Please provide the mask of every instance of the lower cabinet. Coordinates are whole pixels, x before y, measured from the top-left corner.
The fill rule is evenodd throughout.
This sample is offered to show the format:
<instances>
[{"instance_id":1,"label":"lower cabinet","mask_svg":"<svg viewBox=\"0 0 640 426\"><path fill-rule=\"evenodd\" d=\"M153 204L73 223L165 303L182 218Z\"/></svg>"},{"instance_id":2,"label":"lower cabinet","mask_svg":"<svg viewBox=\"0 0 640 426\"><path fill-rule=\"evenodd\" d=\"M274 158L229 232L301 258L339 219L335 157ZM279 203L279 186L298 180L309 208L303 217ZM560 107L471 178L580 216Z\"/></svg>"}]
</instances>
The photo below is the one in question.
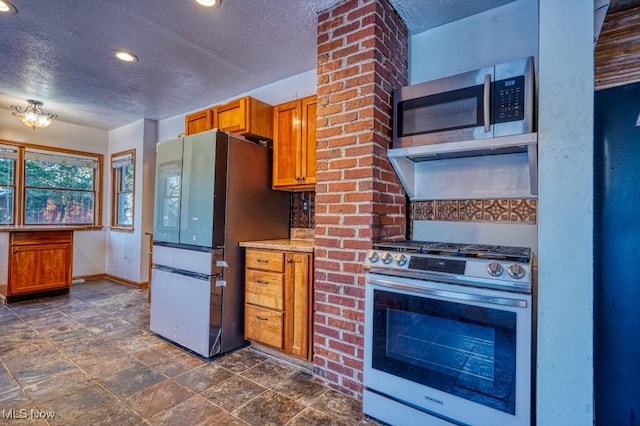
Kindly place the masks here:
<instances>
[{"instance_id":1,"label":"lower cabinet","mask_svg":"<svg viewBox=\"0 0 640 426\"><path fill-rule=\"evenodd\" d=\"M11 232L10 237L7 296L67 288L71 287L72 274L73 231L34 231L32 232Z\"/></svg>"},{"instance_id":2,"label":"lower cabinet","mask_svg":"<svg viewBox=\"0 0 640 426\"><path fill-rule=\"evenodd\" d=\"M280 350L285 353L306 359L311 359L312 270L312 254L303 252L254 249L247 248L246 253L245 288L245 338Z\"/></svg>"}]
</instances>

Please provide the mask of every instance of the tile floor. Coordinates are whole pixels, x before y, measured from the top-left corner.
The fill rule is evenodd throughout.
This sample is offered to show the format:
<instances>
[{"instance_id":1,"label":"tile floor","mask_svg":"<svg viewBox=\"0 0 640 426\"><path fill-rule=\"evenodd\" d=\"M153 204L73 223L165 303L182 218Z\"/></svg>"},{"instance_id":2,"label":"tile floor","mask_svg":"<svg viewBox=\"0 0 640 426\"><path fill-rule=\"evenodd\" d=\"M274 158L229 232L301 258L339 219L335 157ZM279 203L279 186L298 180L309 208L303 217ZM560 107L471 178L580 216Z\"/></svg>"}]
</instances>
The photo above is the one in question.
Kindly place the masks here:
<instances>
[{"instance_id":1,"label":"tile floor","mask_svg":"<svg viewBox=\"0 0 640 426\"><path fill-rule=\"evenodd\" d=\"M315 382L310 375L293 367L246 348L208 362L177 348L148 331L149 309L145 291L102 280L73 285L70 295L0 306L0 424L147 425L209 425L378 425L363 416L359 402ZM52 412L56 417L46 418Z\"/></svg>"}]
</instances>

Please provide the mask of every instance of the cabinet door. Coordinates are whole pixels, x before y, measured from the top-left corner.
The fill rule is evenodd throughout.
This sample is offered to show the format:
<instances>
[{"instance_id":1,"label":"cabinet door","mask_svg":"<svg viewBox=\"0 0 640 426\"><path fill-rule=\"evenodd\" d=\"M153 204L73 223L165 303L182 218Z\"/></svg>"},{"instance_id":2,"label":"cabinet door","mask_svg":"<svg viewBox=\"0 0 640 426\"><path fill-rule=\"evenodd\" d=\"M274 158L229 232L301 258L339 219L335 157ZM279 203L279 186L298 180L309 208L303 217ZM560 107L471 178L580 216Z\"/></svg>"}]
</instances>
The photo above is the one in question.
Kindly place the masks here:
<instances>
[{"instance_id":1,"label":"cabinet door","mask_svg":"<svg viewBox=\"0 0 640 426\"><path fill-rule=\"evenodd\" d=\"M242 98L230 102L226 104L217 106L213 110L213 127L223 130L239 134L243 134L247 132L247 118L248 98Z\"/></svg>"},{"instance_id":2,"label":"cabinet door","mask_svg":"<svg viewBox=\"0 0 640 426\"><path fill-rule=\"evenodd\" d=\"M300 108L300 101L293 101L279 105L274 108L274 129L273 152L273 180L272 184L274 188L298 185L300 182L301 173L299 160L300 156L301 129L300 124L301 119Z\"/></svg>"},{"instance_id":3,"label":"cabinet door","mask_svg":"<svg viewBox=\"0 0 640 426\"><path fill-rule=\"evenodd\" d=\"M67 243L60 244L48 244L16 246L12 247L9 291L11 295L63 288L70 286L71 279L72 245Z\"/></svg>"},{"instance_id":4,"label":"cabinet door","mask_svg":"<svg viewBox=\"0 0 640 426\"><path fill-rule=\"evenodd\" d=\"M311 283L311 254L290 252L286 256L285 287L285 352L307 359L310 358L311 299L312 288Z\"/></svg>"},{"instance_id":5,"label":"cabinet door","mask_svg":"<svg viewBox=\"0 0 640 426\"><path fill-rule=\"evenodd\" d=\"M302 99L302 120L303 126L302 130L301 153L301 169L302 183L307 184L316 184L316 109L317 105L316 96L313 96Z\"/></svg>"},{"instance_id":6,"label":"cabinet door","mask_svg":"<svg viewBox=\"0 0 640 426\"><path fill-rule=\"evenodd\" d=\"M185 116L185 135L190 135L211 129L212 127L212 120L211 109L206 109L208 110L199 111Z\"/></svg>"}]
</instances>

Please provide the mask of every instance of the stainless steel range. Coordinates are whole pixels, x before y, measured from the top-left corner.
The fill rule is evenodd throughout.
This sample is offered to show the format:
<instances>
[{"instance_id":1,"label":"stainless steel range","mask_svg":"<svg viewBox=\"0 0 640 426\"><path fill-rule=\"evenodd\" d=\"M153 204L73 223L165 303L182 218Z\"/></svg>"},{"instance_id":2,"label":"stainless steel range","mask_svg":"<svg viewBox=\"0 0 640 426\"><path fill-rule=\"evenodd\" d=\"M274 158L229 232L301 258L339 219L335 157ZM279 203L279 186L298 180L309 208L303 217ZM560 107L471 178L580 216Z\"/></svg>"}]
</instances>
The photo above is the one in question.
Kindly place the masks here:
<instances>
[{"instance_id":1,"label":"stainless steel range","mask_svg":"<svg viewBox=\"0 0 640 426\"><path fill-rule=\"evenodd\" d=\"M481 425L527 425L531 423L532 351L532 256L530 248L469 244L411 241L377 244L367 254L366 261L364 383L363 407L366 414L394 425L445 425L458 424Z\"/></svg>"}]
</instances>

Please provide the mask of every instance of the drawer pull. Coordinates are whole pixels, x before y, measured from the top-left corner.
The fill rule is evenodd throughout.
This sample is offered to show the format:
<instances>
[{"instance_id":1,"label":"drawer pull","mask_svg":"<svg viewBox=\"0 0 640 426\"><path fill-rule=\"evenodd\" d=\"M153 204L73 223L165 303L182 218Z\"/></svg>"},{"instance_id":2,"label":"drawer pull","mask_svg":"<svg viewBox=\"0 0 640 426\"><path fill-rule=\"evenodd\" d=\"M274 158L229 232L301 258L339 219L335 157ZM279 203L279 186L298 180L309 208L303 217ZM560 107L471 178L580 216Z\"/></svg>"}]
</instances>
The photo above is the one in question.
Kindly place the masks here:
<instances>
[{"instance_id":1,"label":"drawer pull","mask_svg":"<svg viewBox=\"0 0 640 426\"><path fill-rule=\"evenodd\" d=\"M263 259L258 258L257 261L257 262L262 263L269 263L269 260Z\"/></svg>"},{"instance_id":2,"label":"drawer pull","mask_svg":"<svg viewBox=\"0 0 640 426\"><path fill-rule=\"evenodd\" d=\"M267 317L263 317L259 315L256 315L256 318L259 320L264 321L268 321L269 318Z\"/></svg>"},{"instance_id":3,"label":"drawer pull","mask_svg":"<svg viewBox=\"0 0 640 426\"><path fill-rule=\"evenodd\" d=\"M261 280L260 279L256 280L257 283L265 285L269 284L269 282L265 280Z\"/></svg>"}]
</instances>

